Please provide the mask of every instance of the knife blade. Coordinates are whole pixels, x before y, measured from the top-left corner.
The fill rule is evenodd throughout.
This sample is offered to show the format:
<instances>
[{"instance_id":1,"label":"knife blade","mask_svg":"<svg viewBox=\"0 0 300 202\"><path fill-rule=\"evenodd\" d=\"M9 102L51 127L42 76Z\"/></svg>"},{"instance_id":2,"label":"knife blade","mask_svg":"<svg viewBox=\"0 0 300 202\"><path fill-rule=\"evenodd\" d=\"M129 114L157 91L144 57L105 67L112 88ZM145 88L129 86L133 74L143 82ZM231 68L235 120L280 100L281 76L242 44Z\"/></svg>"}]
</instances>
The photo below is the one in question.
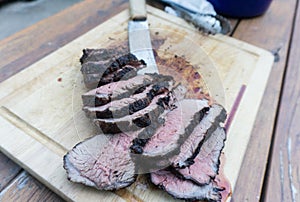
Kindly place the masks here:
<instances>
[{"instance_id":1,"label":"knife blade","mask_svg":"<svg viewBox=\"0 0 300 202\"><path fill-rule=\"evenodd\" d=\"M144 60L147 65L147 67L138 71L139 74L150 73L158 73L158 69L153 52L151 41L149 28L147 18L146 4L145 0L129 0L130 10L130 19L128 25L129 45L130 53L134 54L138 59Z\"/></svg>"}]
</instances>

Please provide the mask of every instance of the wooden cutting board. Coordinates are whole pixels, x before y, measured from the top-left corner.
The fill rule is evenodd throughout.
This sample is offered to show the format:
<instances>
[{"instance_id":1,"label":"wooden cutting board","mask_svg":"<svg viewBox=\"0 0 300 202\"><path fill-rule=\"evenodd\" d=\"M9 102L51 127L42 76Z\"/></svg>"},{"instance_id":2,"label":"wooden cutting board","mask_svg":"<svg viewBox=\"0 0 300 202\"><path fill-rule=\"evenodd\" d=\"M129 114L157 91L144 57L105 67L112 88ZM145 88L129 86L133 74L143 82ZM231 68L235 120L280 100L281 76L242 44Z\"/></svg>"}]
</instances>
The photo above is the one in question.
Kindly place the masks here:
<instances>
[{"instance_id":1,"label":"wooden cutting board","mask_svg":"<svg viewBox=\"0 0 300 202\"><path fill-rule=\"evenodd\" d=\"M146 177L139 177L138 181L128 188L115 192L100 191L74 183L68 182L63 165L63 155L76 144L96 133L93 125L85 116L82 110L81 95L88 90L84 86L80 68L79 59L84 48L106 48L121 43L126 45L127 35L127 24L130 11L126 10L121 13L32 65L28 68L0 84L0 150L7 155L55 192L67 200L78 201L169 201L175 200L167 194L147 183ZM230 119L227 123L228 135L224 150L226 159L224 166L224 171L233 189L235 185L254 122L273 62L273 57L269 52L245 43L223 35L205 36L181 19L169 15L152 7L148 7L149 20L153 41L155 41L158 55L166 58L181 56L191 63L201 75L205 83L202 87L227 109Z\"/></svg>"}]
</instances>

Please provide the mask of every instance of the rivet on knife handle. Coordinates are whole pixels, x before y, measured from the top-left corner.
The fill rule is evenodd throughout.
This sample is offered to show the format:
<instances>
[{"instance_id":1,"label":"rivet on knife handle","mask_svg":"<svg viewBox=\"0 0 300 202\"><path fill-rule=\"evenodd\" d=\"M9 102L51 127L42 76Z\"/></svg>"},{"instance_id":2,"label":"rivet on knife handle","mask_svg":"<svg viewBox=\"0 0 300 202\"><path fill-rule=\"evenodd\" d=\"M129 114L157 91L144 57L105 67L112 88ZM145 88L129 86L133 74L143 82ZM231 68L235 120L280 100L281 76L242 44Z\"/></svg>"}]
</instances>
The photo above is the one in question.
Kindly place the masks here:
<instances>
[{"instance_id":1,"label":"rivet on knife handle","mask_svg":"<svg viewBox=\"0 0 300 202\"><path fill-rule=\"evenodd\" d=\"M130 15L132 20L143 21L141 20L146 20L147 16L146 5L146 1L144 0L129 0L130 8Z\"/></svg>"}]
</instances>

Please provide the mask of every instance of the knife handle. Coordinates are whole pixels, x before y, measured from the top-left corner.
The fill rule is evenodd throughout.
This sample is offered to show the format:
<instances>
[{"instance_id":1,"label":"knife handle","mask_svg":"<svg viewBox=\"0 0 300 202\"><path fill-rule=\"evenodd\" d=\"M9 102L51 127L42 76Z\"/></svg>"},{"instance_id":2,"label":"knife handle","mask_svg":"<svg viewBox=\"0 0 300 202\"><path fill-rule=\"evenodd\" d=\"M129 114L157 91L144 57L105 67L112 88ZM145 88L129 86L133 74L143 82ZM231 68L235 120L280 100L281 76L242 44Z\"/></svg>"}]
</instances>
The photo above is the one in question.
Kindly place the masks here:
<instances>
[{"instance_id":1,"label":"knife handle","mask_svg":"<svg viewBox=\"0 0 300 202\"><path fill-rule=\"evenodd\" d=\"M142 21L147 19L146 2L146 0L129 0L130 10L130 16L132 20L137 21Z\"/></svg>"}]
</instances>

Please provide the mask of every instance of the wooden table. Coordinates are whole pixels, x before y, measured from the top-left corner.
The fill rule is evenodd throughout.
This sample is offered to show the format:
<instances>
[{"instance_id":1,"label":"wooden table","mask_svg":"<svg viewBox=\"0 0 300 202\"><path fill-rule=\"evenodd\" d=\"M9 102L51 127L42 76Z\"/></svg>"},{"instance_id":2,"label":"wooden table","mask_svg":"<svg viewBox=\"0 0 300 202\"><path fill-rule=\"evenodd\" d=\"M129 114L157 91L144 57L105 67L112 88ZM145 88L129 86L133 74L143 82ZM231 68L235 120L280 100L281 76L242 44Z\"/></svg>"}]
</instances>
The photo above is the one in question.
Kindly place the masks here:
<instances>
[{"instance_id":1,"label":"wooden table","mask_svg":"<svg viewBox=\"0 0 300 202\"><path fill-rule=\"evenodd\" d=\"M274 0L268 12L262 16L251 19L230 19L234 28L230 36L271 51L277 56L269 79L251 137L239 176L236 187L233 193L233 200L237 202L244 201L296 201L300 200L300 130L297 126L300 119L300 85L298 81L300 77L300 14L300 4L295 0ZM0 83L35 62L64 45L128 7L127 0L102 1L92 0L86 0L40 22L1 41L0 42ZM0 152L0 201L63 201L60 197L55 194Z\"/></svg>"}]
</instances>

